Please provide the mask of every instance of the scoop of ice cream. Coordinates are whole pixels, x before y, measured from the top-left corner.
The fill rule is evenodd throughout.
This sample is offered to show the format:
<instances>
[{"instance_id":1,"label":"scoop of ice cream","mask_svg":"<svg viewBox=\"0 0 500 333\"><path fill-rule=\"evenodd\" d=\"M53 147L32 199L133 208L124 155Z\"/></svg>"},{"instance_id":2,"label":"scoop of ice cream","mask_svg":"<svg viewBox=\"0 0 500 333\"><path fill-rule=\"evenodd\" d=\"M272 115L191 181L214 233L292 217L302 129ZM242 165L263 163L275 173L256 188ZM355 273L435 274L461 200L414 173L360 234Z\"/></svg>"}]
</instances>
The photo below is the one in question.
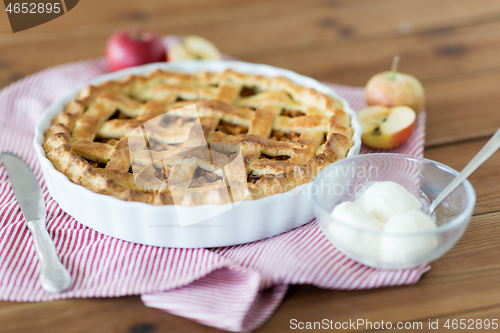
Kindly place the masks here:
<instances>
[{"instance_id":1,"label":"scoop of ice cream","mask_svg":"<svg viewBox=\"0 0 500 333\"><path fill-rule=\"evenodd\" d=\"M407 234L431 231L434 231L437 227L434 221L426 214L418 210L411 210L404 213L392 216L387 222L383 228L384 233L405 234L408 236L388 235L382 235L380 245L380 259L385 262L407 262L413 260L418 259L427 254L436 248L438 244L438 240L435 234L416 236Z\"/></svg>"},{"instance_id":2,"label":"scoop of ice cream","mask_svg":"<svg viewBox=\"0 0 500 333\"><path fill-rule=\"evenodd\" d=\"M342 223L332 223L328 226L333 236L339 244L338 245L345 248L345 250L373 258L379 257L380 240L380 236L376 234L372 234L368 231L380 231L383 226L381 222L365 211L357 204L353 202L343 202L335 207L331 214L334 220Z\"/></svg>"},{"instance_id":3,"label":"scoop of ice cream","mask_svg":"<svg viewBox=\"0 0 500 333\"><path fill-rule=\"evenodd\" d=\"M387 221L394 216L408 211L413 209L420 210L422 205L415 196L410 193L402 186L394 182L387 181L385 182L378 182L369 187L355 202L366 211L372 214L381 221Z\"/></svg>"}]
</instances>

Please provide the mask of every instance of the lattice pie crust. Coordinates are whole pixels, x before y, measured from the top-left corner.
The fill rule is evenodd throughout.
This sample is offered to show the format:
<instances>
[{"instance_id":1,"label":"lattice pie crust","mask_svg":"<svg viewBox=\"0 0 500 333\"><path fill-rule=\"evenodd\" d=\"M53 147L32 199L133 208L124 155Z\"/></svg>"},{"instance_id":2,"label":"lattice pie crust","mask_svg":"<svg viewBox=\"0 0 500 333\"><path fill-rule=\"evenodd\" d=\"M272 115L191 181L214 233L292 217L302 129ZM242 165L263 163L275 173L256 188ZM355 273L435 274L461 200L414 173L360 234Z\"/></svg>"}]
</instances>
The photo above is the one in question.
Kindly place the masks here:
<instances>
[{"instance_id":1,"label":"lattice pie crust","mask_svg":"<svg viewBox=\"0 0 500 333\"><path fill-rule=\"evenodd\" d=\"M173 204L171 186L182 180L187 184L183 189L182 205L219 204L239 200L250 200L288 191L297 186L312 181L325 166L345 157L352 146L352 130L349 118L340 102L315 90L300 86L283 77L268 77L243 74L228 70L222 73L203 72L194 74L171 73L158 70L146 76L130 76L124 81L109 81L97 86L88 86L81 91L75 100L68 103L64 112L55 117L52 125L46 132L43 147L47 157L57 170L65 174L71 181L95 192L130 201L138 201L156 205ZM170 151L177 152L169 158L139 161L131 165L128 136L136 129L166 113L175 124L164 127L157 122L148 127L150 141L146 150L151 154L163 154ZM234 187L228 196L228 182L215 169L233 161L239 153L246 173L245 186ZM191 133L186 127L195 115L199 118L208 147L198 155L193 150L181 149ZM194 103L198 115L192 113Z\"/></svg>"}]
</instances>

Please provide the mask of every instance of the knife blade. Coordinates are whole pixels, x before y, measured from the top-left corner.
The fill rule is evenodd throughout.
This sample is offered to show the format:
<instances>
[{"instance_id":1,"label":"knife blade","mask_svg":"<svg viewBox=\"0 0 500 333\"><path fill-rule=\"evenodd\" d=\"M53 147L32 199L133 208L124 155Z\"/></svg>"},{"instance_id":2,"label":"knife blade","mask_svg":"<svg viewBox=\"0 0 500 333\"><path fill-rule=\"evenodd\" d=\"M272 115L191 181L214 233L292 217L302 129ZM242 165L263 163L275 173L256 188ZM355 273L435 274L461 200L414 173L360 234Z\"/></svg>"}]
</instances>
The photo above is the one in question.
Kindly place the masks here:
<instances>
[{"instance_id":1,"label":"knife blade","mask_svg":"<svg viewBox=\"0 0 500 333\"><path fill-rule=\"evenodd\" d=\"M35 247L35 251L41 265L40 278L40 282L43 288L50 292L61 292L68 289L71 285L72 279L68 271L62 264L59 258L55 247L46 228L46 221L45 204L42 192L38 182L34 174L28 165L20 158L16 155L11 153L2 152L0 155L3 164L6 169L16 198L18 202L27 225L32 235Z\"/></svg>"},{"instance_id":2,"label":"knife blade","mask_svg":"<svg viewBox=\"0 0 500 333\"><path fill-rule=\"evenodd\" d=\"M27 164L23 160L19 159L16 155L8 153L1 153L2 160L7 172L13 188L13 190L26 221L32 221L41 219L45 219L46 215L45 210L45 204L41 190L35 176Z\"/></svg>"}]
</instances>

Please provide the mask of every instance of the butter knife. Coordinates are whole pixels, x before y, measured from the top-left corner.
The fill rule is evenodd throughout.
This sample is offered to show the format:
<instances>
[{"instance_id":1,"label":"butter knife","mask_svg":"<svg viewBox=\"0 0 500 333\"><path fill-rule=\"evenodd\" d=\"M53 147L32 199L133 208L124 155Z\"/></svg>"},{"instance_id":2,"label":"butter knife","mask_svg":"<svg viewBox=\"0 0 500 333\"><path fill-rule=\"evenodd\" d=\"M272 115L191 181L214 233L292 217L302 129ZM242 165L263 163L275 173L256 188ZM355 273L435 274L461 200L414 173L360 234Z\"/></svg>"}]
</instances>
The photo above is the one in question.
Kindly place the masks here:
<instances>
[{"instance_id":1,"label":"butter knife","mask_svg":"<svg viewBox=\"0 0 500 333\"><path fill-rule=\"evenodd\" d=\"M3 164L7 171L13 190L25 219L27 225L32 235L35 247L35 251L41 265L40 280L41 285L46 291L55 293L67 290L72 285L72 279L68 271L61 262L57 254L56 249L52 241L46 228L46 215L45 204L42 192L38 182L34 174L28 165L19 157L11 153L2 152L0 155Z\"/></svg>"}]
</instances>

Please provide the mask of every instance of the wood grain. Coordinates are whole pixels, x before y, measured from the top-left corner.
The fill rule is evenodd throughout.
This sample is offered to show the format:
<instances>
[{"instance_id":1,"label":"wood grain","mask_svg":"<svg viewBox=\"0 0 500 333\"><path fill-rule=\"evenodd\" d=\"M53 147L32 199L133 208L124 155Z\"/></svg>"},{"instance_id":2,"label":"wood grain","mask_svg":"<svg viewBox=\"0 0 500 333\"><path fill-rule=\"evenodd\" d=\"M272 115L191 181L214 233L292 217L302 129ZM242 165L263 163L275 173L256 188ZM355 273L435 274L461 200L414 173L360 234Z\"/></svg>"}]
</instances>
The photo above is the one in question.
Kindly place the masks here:
<instances>
[{"instance_id":1,"label":"wood grain","mask_svg":"<svg viewBox=\"0 0 500 333\"><path fill-rule=\"evenodd\" d=\"M484 76L463 80L459 80L433 86L427 88L428 106L428 112L426 138L426 147L463 140L491 136L500 126L500 113L498 107L500 103L500 96L497 92L500 85L500 73L492 73Z\"/></svg>"},{"instance_id":2,"label":"wood grain","mask_svg":"<svg viewBox=\"0 0 500 333\"><path fill-rule=\"evenodd\" d=\"M85 0L69 13L44 25L12 35L5 12L0 12L0 88L27 75L58 64L101 56L107 39L112 32L138 21L160 34L197 34L211 39L225 52L246 61L260 62L294 70L320 80L353 85L364 85L370 76L389 67L393 55L397 53L402 56L401 71L411 73L423 81L428 95L427 135L425 156L449 165L458 170L462 169L500 125L500 94L496 91L500 85L500 2L492 0L377 0L213 0L155 1L110 0L106 1ZM340 321L362 318L373 321L421 321L425 323L430 319L444 321L449 318L500 318L500 264L497 259L500 255L500 176L499 172L500 152L470 177L477 195L475 214L464 236L450 252L432 264L432 269L414 286L361 291L342 291L324 290L310 286L293 286L278 310L258 332L288 332L290 319L309 321L328 319ZM77 299L38 303L20 303L0 302L0 332L214 332L218 330L144 306L138 296L109 299Z\"/></svg>"},{"instance_id":3,"label":"wood grain","mask_svg":"<svg viewBox=\"0 0 500 333\"><path fill-rule=\"evenodd\" d=\"M121 332L173 332L177 333L200 332L219 332L218 330L210 328L186 319L167 314L162 311L144 306L139 297L124 297L120 298L94 299L80 299L60 300L44 303L11 303L3 302L4 310L0 310L1 333L28 332L59 332L70 333L91 332L98 333ZM26 320L26 313L30 313L29 320Z\"/></svg>"},{"instance_id":4,"label":"wood grain","mask_svg":"<svg viewBox=\"0 0 500 333\"><path fill-rule=\"evenodd\" d=\"M75 53L90 57L101 55L106 39L116 29L130 26L136 21L143 21L146 26L162 34L202 34L217 43L221 49L237 57L247 60L262 60L280 62L281 66L297 70L320 79L333 79L346 84L364 84L367 77L355 78L355 73L347 71L348 80L338 75L324 76L329 71L320 71L327 63L340 67L336 57L347 61L359 52L348 49L354 45L361 44L372 51L384 51L383 56L374 67L373 61L362 60L369 69L366 75L387 69L393 54L395 44L404 51L402 46L394 37L402 36L404 43L416 46L413 40L429 38L437 40L431 44L456 36L462 39L460 27L484 26L483 22L489 22L500 14L500 4L494 1L432 1L407 1L403 7L397 0L371 1L332 1L324 0L302 1L298 0L258 1L240 1L236 3L222 0L208 2L200 1L178 2L145 0L139 9L134 1L121 1L119 8L114 1L94 1L80 2L77 9L53 21L22 33L10 34L6 19L1 26L5 32L0 37L3 53L9 54L17 50L16 45L34 42L33 48L40 52L39 58L50 57L57 53L68 54ZM420 62L412 61L420 56L417 52L406 63L405 71L420 70L413 73L424 80ZM315 58L315 52L319 52L318 56L330 58L326 62L294 61L294 57L306 57L310 54ZM88 53L81 54L82 50L73 50L79 43L84 45ZM36 45L51 42L51 48L44 48ZM377 43L382 39L385 43L373 48L371 43ZM319 69L305 67L320 64ZM293 58L280 60L282 56L290 56ZM353 51L346 60L344 54ZM463 7L470 8L469 12L464 12ZM58 58L51 62L58 65ZM351 13L357 13L354 20ZM477 31L469 33L478 36ZM494 35L494 30L490 30L490 35ZM331 49L341 49L332 53ZM294 38L282 38L289 35ZM322 73L315 75L318 70Z\"/></svg>"},{"instance_id":5,"label":"wood grain","mask_svg":"<svg viewBox=\"0 0 500 333\"><path fill-rule=\"evenodd\" d=\"M9 34L10 29L6 20L0 24L0 43L18 43L41 38L48 40L77 32L83 33L108 35L117 28L129 25L136 21L142 21L149 27L164 34L175 34L202 33L233 55L238 56L286 47L310 45L326 42L331 44L339 40L354 40L413 33L430 30L442 31L451 27L471 25L490 20L500 14L500 3L490 0L466 0L462 1L444 0L438 2L433 0L415 0L407 1L403 4L397 0L382 0L375 2L368 0L313 0L309 1L295 0L241 0L237 2L229 0L216 0L208 1L192 0L179 2L171 0L167 1L143 0L140 5L133 1L108 1L88 0L78 4L78 9L54 21L16 35ZM287 35L294 38L281 38ZM244 34L246 38L238 38Z\"/></svg>"}]
</instances>

